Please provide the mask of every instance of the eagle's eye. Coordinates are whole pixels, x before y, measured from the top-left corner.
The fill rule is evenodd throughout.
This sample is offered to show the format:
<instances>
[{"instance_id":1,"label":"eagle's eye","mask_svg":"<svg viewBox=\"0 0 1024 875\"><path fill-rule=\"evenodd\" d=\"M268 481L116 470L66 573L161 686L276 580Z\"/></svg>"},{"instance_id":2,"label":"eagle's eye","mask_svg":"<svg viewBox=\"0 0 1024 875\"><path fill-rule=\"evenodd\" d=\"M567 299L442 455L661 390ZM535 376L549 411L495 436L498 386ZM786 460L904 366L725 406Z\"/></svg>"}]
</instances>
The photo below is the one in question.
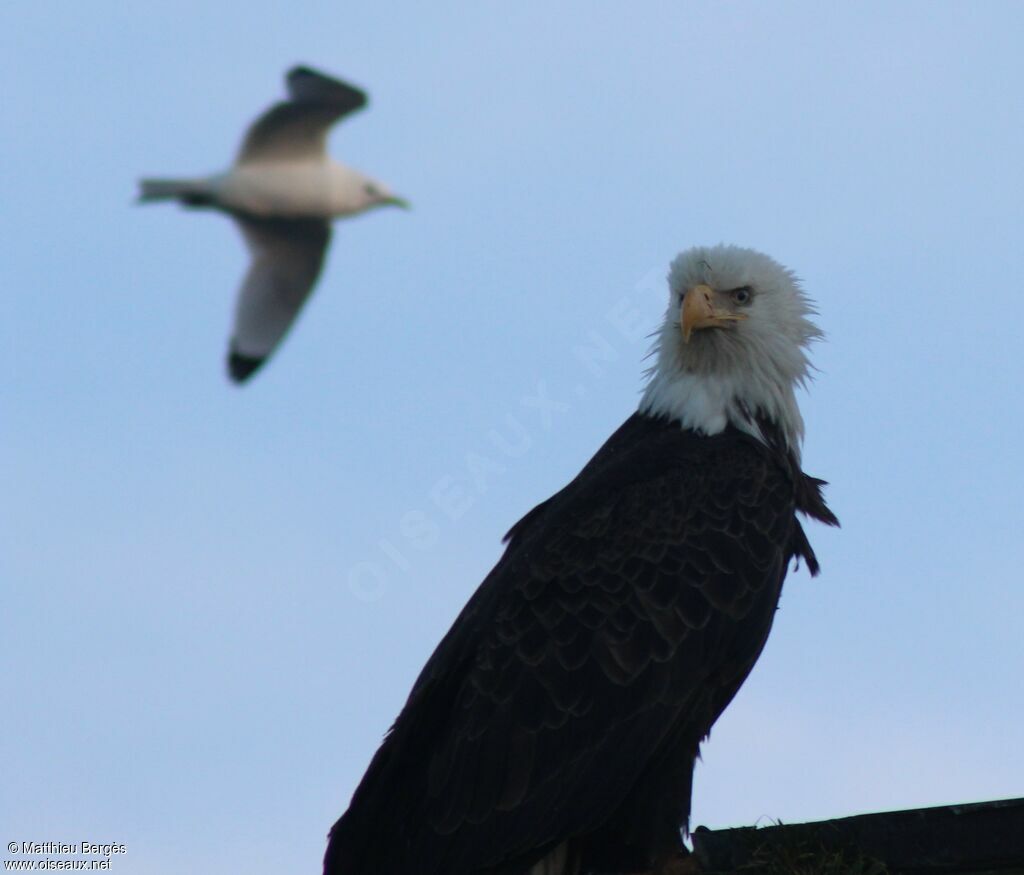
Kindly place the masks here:
<instances>
[{"instance_id":1,"label":"eagle's eye","mask_svg":"<svg viewBox=\"0 0 1024 875\"><path fill-rule=\"evenodd\" d=\"M751 302L753 295L753 290L748 286L743 286L732 290L730 294L734 302L739 305L746 305Z\"/></svg>"},{"instance_id":2,"label":"eagle's eye","mask_svg":"<svg viewBox=\"0 0 1024 875\"><path fill-rule=\"evenodd\" d=\"M376 186L372 184L367 184L365 187L365 192L367 196L375 198L379 196L380 192Z\"/></svg>"}]
</instances>

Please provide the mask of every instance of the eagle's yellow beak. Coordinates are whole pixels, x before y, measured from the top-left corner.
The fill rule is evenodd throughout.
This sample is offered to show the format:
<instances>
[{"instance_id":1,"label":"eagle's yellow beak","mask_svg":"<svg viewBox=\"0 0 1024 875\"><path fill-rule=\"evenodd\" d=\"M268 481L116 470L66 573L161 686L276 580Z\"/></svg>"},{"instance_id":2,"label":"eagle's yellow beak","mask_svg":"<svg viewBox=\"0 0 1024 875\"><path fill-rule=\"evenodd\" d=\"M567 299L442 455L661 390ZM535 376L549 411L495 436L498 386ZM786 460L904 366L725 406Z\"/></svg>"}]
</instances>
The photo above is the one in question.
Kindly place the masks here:
<instances>
[{"instance_id":1,"label":"eagle's yellow beak","mask_svg":"<svg viewBox=\"0 0 1024 875\"><path fill-rule=\"evenodd\" d=\"M713 327L723 327L733 322L742 320L747 317L743 314L739 314L716 311L713 301L714 292L708 285L700 284L688 290L684 296L680 319L684 343L688 343L693 331Z\"/></svg>"}]
</instances>

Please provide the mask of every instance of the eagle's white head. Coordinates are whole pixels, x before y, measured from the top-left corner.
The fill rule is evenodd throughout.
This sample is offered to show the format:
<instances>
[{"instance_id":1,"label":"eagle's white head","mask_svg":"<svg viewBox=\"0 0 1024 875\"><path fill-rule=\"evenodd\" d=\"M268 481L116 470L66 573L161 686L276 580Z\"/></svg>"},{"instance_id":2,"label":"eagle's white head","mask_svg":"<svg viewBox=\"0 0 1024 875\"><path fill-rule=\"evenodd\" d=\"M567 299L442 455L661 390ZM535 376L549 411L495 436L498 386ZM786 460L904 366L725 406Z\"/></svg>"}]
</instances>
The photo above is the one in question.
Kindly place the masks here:
<instances>
[{"instance_id":1,"label":"eagle's white head","mask_svg":"<svg viewBox=\"0 0 1024 875\"><path fill-rule=\"evenodd\" d=\"M756 418L763 417L777 425L788 447L799 460L803 423L795 397L795 387L805 384L810 366L805 350L823 334L808 317L816 312L793 273L761 252L734 246L695 247L677 256L669 270L670 299L666 319L657 336L652 354L657 357L639 407L642 413L666 416L709 436L722 431L729 424L762 439Z\"/></svg>"}]
</instances>

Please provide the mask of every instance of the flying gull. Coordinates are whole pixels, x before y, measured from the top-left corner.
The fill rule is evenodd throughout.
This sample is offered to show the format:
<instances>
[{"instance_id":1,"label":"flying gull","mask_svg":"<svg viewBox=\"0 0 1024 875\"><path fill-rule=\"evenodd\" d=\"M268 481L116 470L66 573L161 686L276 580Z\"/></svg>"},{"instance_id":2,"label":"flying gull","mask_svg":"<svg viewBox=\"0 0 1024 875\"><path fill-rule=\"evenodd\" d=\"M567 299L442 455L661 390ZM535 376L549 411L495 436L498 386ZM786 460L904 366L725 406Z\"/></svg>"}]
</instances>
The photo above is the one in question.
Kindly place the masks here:
<instances>
[{"instance_id":1,"label":"flying gull","mask_svg":"<svg viewBox=\"0 0 1024 875\"><path fill-rule=\"evenodd\" d=\"M238 295L227 361L230 378L240 383L248 379L268 359L288 331L311 292L320 273L331 232L331 219L358 214L378 205L409 206L384 185L331 159L326 152L327 133L334 123L368 104L364 91L305 66L297 66L285 76L289 98L272 106L250 125L234 163L227 171L204 177L184 179L142 179L139 202L175 200L188 207L217 209L229 215L238 223L251 254L251 263Z\"/></svg>"}]
</instances>

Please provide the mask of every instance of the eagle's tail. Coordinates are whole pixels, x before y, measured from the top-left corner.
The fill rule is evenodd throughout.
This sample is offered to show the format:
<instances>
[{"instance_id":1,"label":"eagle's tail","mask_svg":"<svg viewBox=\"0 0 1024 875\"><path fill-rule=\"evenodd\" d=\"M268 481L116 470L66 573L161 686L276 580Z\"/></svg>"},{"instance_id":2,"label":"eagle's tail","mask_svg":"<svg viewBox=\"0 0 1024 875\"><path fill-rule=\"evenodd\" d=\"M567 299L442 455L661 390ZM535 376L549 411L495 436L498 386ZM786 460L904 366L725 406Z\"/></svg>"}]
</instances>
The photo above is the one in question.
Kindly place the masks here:
<instances>
[{"instance_id":1,"label":"eagle's tail","mask_svg":"<svg viewBox=\"0 0 1024 875\"><path fill-rule=\"evenodd\" d=\"M527 875L577 875L580 867L578 854L572 852L569 842L562 842L528 869Z\"/></svg>"}]
</instances>

